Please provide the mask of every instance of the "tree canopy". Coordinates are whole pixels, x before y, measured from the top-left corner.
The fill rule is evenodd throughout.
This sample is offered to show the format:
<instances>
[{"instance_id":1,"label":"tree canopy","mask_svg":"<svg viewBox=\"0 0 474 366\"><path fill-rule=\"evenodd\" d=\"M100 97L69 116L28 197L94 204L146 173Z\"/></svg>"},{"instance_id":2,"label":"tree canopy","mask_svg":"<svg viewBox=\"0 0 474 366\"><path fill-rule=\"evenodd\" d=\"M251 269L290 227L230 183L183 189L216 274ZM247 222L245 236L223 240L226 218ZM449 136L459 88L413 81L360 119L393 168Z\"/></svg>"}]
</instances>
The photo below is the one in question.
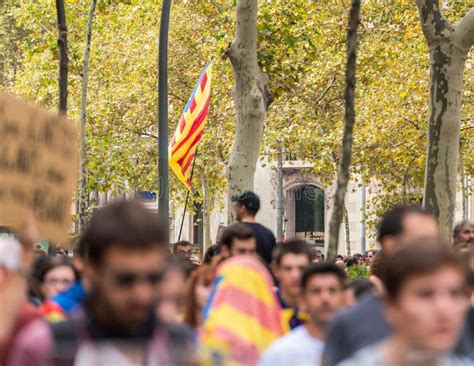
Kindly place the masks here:
<instances>
[{"instance_id":1,"label":"tree canopy","mask_svg":"<svg viewBox=\"0 0 474 366\"><path fill-rule=\"evenodd\" d=\"M382 1L368 0L363 2L359 40L356 107L357 123L355 129L352 173L378 185L379 193L372 202L373 213L377 213L393 201L420 199L422 192L426 146L429 69L428 49L422 33L414 0ZM269 77L275 100L268 110L261 155L273 160L280 144L287 154L312 163L314 172L324 184L329 185L334 179L342 130L346 24L350 2L337 0L309 1L260 0L258 22L258 60L261 68ZM98 0L94 25L91 52L87 130L89 191L155 191L157 184L157 55L160 7L155 0ZM235 0L175 0L172 9L170 44L170 136L174 130L183 108L204 66L214 58L211 113L199 150L193 185L202 192L202 178L206 179L210 194L219 205L221 194L226 188L225 171L234 135L235 111L231 93L233 84L232 65L224 56L235 30ZM53 110L57 104L57 36L54 4L50 1L7 1L0 2L0 36L4 45L1 49L0 83L4 87ZM69 36L69 115L78 121L81 89L81 70L89 0L67 0L66 5ZM464 98L462 114L462 151L465 174L472 175L474 168L473 146L474 78L472 51L464 75ZM451 20L456 20L472 6L469 1L445 1L444 14ZM183 203L185 188L171 175L171 198Z\"/></svg>"}]
</instances>

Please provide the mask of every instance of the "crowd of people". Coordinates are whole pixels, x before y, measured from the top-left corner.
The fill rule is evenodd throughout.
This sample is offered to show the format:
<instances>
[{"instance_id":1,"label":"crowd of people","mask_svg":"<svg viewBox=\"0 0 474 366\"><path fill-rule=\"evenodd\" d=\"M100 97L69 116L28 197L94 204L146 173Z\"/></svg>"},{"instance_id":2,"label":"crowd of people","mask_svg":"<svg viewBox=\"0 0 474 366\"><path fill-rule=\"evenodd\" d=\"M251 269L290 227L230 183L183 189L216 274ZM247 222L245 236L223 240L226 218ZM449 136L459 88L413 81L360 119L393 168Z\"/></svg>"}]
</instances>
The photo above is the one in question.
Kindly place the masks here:
<instances>
[{"instance_id":1,"label":"crowd of people","mask_svg":"<svg viewBox=\"0 0 474 366\"><path fill-rule=\"evenodd\" d=\"M255 221L261 203L255 193L247 192L234 198L237 221L224 231L218 243L209 247L201 258L196 258L191 243L182 241L170 246L158 217L137 201L117 201L95 211L72 256L34 253L37 236L34 220L26 220L24 230L14 233L5 228L0 236L0 365L16 366L31 365L47 366L60 365L273 365L376 366L474 365L474 311L472 298L474 282L474 223L462 221L453 229L453 246L440 239L437 223L432 215L416 206L393 206L380 220L376 233L380 251L373 250L347 257L340 256L334 263L325 260L323 252L300 240L289 240L277 244L271 231ZM348 273L354 265L368 268L368 276L350 279Z\"/></svg>"}]
</instances>

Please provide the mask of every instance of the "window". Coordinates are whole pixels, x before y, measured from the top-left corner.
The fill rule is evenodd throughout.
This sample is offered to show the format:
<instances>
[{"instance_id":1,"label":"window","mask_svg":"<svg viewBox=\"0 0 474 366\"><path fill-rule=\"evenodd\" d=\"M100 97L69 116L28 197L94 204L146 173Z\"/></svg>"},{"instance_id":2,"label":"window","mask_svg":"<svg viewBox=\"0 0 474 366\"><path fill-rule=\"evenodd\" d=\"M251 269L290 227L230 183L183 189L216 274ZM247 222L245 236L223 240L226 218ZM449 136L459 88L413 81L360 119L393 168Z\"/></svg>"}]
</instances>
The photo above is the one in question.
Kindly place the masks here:
<instances>
[{"instance_id":1,"label":"window","mask_svg":"<svg viewBox=\"0 0 474 366\"><path fill-rule=\"evenodd\" d=\"M316 186L310 185L306 185L296 189L295 194L295 229L296 233L307 232L324 232L324 191Z\"/></svg>"}]
</instances>

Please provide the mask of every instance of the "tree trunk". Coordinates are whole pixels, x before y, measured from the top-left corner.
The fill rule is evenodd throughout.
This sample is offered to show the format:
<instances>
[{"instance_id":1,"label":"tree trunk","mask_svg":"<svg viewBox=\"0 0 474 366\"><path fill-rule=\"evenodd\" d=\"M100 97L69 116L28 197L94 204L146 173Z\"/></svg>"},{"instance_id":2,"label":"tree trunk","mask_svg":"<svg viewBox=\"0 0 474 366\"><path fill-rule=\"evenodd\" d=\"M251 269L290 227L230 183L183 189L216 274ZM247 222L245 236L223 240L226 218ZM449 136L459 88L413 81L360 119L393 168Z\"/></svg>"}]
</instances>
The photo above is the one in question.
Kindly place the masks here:
<instances>
[{"instance_id":1,"label":"tree trunk","mask_svg":"<svg viewBox=\"0 0 474 366\"><path fill-rule=\"evenodd\" d=\"M236 35L226 52L233 66L234 71L235 83L233 94L236 110L237 120L234 141L229 161L227 174L229 187L228 192L228 214L229 224L234 220L231 200L232 196L247 190L252 190L255 171L261 142L263 135L266 112L268 107L274 99L268 86L268 77L260 70L257 60L257 0L238 0L236 16L237 20Z\"/></svg>"},{"instance_id":2,"label":"tree trunk","mask_svg":"<svg viewBox=\"0 0 474 366\"><path fill-rule=\"evenodd\" d=\"M93 19L97 0L91 0L89 11L86 35L86 39L83 62L82 81L82 89L80 111L80 124L81 135L80 158L80 177L79 208L79 234L81 234L86 224L86 213L88 205L87 172L87 156L86 133L87 107L87 99L89 75L91 41L92 35Z\"/></svg>"},{"instance_id":3,"label":"tree trunk","mask_svg":"<svg viewBox=\"0 0 474 366\"><path fill-rule=\"evenodd\" d=\"M423 32L428 42L430 53L430 90L428 139L423 206L438 219L441 235L446 240L451 240L456 200L456 187L458 168L463 80L463 70L468 53L474 42L474 7L459 22L451 24L444 18L439 7L439 0L417 0Z\"/></svg>"},{"instance_id":4,"label":"tree trunk","mask_svg":"<svg viewBox=\"0 0 474 366\"><path fill-rule=\"evenodd\" d=\"M89 197L87 186L87 154L86 133L87 111L87 94L89 82L89 69L91 53L92 28L94 17L95 7L97 3L97 0L91 0L89 8L89 15L87 21L86 42L84 50L84 57L82 67L82 78L81 111L81 149L79 177L80 180L79 185L79 234L81 234L86 224L87 214L86 216Z\"/></svg>"},{"instance_id":5,"label":"tree trunk","mask_svg":"<svg viewBox=\"0 0 474 366\"><path fill-rule=\"evenodd\" d=\"M459 176L461 183L462 208L462 219L467 221L468 217L468 196L467 181L464 169L463 148L463 144L461 140L459 147Z\"/></svg>"},{"instance_id":6,"label":"tree trunk","mask_svg":"<svg viewBox=\"0 0 474 366\"><path fill-rule=\"evenodd\" d=\"M59 50L59 57L60 61L59 66L59 76L58 80L59 88L59 112L62 114L67 114L68 80L68 66L67 43L67 29L65 8L64 4L64 0L56 0L57 18L58 33L58 37L57 42Z\"/></svg>"},{"instance_id":7,"label":"tree trunk","mask_svg":"<svg viewBox=\"0 0 474 366\"><path fill-rule=\"evenodd\" d=\"M352 0L351 8L348 22L347 43L347 56L345 97L345 120L340 163L339 170L337 176L337 183L329 232L328 261L335 261L338 251L339 235L339 231L344 212L345 202L345 196L349 179L349 170L351 162L353 137L353 127L355 123L355 107L354 103L355 97L356 75L356 64L357 34L359 22L360 10L360 0Z\"/></svg>"},{"instance_id":8,"label":"tree trunk","mask_svg":"<svg viewBox=\"0 0 474 366\"><path fill-rule=\"evenodd\" d=\"M351 256L351 252L350 233L349 219L347 207L348 206L344 205L344 211L343 215L345 231L346 247L346 254L347 256Z\"/></svg>"}]
</instances>

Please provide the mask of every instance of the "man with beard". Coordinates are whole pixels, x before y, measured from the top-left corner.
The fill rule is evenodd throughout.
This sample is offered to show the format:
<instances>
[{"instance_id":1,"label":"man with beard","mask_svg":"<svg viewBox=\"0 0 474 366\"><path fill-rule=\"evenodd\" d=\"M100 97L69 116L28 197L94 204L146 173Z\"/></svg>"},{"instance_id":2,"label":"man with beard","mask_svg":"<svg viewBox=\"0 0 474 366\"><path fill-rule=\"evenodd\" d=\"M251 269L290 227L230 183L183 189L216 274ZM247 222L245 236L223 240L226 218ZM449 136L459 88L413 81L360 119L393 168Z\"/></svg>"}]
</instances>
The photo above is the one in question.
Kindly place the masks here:
<instances>
[{"instance_id":1,"label":"man with beard","mask_svg":"<svg viewBox=\"0 0 474 366\"><path fill-rule=\"evenodd\" d=\"M304 272L301 281L302 292L301 297L301 307L309 314L310 318L304 325L298 327L272 344L261 359L260 366L296 365L304 366L309 365L319 365L321 360L327 326L336 314L344 305L344 288L346 277L345 271L333 263L312 263Z\"/></svg>"},{"instance_id":2,"label":"man with beard","mask_svg":"<svg viewBox=\"0 0 474 366\"><path fill-rule=\"evenodd\" d=\"M188 334L177 327L160 324L155 315L154 310L159 300L158 286L161 278L161 270L166 259L166 247L162 230L157 217L149 212L141 203L134 201L119 201L96 211L82 239L87 243L88 250L84 274L91 283L91 291L87 295L81 311L73 315L70 320L56 324L53 328L56 345L54 352L56 364L83 366L88 365L105 365L166 364L187 364L190 353L188 348L190 344Z\"/></svg>"}]
</instances>

